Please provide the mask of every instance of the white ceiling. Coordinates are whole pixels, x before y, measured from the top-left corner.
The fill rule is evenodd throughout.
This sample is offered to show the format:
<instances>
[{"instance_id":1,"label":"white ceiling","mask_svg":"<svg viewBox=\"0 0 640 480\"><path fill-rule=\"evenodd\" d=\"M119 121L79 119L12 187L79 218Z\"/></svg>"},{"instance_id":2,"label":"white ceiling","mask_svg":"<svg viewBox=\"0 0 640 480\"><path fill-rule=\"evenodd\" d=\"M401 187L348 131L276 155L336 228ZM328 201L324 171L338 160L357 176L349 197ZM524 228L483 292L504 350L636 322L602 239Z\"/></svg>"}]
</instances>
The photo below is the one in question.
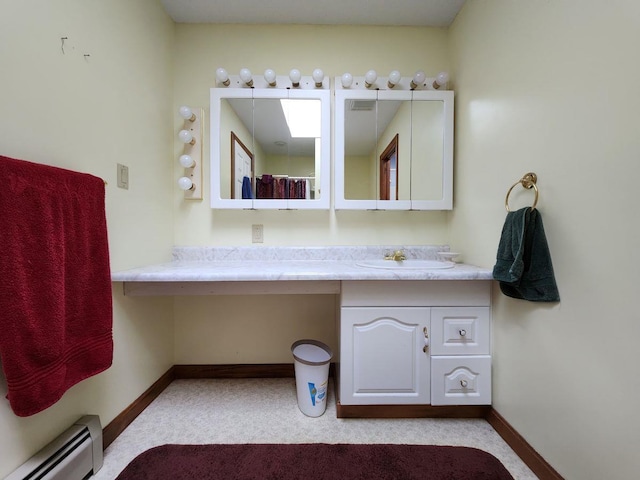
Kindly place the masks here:
<instances>
[{"instance_id":1,"label":"white ceiling","mask_svg":"<svg viewBox=\"0 0 640 480\"><path fill-rule=\"evenodd\" d=\"M168 13L177 23L260 24L374 25L422 26L445 27L450 25L466 0L160 0Z\"/></svg>"}]
</instances>

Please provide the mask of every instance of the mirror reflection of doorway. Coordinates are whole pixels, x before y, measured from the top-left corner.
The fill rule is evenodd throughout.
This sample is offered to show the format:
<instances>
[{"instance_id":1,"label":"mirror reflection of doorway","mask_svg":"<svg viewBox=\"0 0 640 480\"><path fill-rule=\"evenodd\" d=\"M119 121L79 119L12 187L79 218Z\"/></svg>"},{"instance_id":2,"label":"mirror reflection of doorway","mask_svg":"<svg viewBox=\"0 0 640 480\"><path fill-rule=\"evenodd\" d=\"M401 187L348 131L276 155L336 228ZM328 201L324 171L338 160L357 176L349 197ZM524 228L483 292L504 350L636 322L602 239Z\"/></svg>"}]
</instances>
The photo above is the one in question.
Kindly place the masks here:
<instances>
[{"instance_id":1,"label":"mirror reflection of doorway","mask_svg":"<svg viewBox=\"0 0 640 480\"><path fill-rule=\"evenodd\" d=\"M231 173L231 199L242 199L253 198L254 184L253 171L254 173L254 157L252 153L236 135L231 131L231 160L232 164Z\"/></svg>"},{"instance_id":2,"label":"mirror reflection of doorway","mask_svg":"<svg viewBox=\"0 0 640 480\"><path fill-rule=\"evenodd\" d=\"M398 200L398 134L396 134L380 156L380 200Z\"/></svg>"}]
</instances>

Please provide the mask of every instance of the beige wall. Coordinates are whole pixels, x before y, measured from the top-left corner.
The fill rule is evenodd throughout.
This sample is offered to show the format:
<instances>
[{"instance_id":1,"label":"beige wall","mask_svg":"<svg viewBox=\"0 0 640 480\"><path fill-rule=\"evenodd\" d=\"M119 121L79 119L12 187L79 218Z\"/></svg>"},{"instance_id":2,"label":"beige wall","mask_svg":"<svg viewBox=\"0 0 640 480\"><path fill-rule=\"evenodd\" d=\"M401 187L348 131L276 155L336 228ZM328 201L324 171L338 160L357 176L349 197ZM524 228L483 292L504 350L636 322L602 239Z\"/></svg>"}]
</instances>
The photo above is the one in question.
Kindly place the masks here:
<instances>
[{"instance_id":1,"label":"beige wall","mask_svg":"<svg viewBox=\"0 0 640 480\"><path fill-rule=\"evenodd\" d=\"M635 0L604 2L596 0L534 1L470 0L451 28L452 76L457 97L456 126L455 206L451 224L453 246L464 253L466 261L492 267L505 213L503 205L506 190L528 170L538 173L540 193L539 210L542 214L562 301L558 304L536 304L505 298L496 287L494 294L494 406L566 479L636 479L639 470L640 426L636 412L640 394L640 378L637 374L640 319L637 308L640 230L634 216L637 179L640 174L640 66L637 49L640 44L640 4ZM514 208L529 204L532 193L518 188L512 197Z\"/></svg>"},{"instance_id":2,"label":"beige wall","mask_svg":"<svg viewBox=\"0 0 640 480\"><path fill-rule=\"evenodd\" d=\"M263 363L292 363L291 345L298 339L311 338L327 343L337 354L338 350L335 331L335 316L336 300L335 295L253 295L249 297L238 296L192 297L176 297L176 328L175 341L176 347L175 364L240 364Z\"/></svg>"},{"instance_id":3,"label":"beige wall","mask_svg":"<svg viewBox=\"0 0 640 480\"><path fill-rule=\"evenodd\" d=\"M344 161L345 178L344 185L345 192L344 199L375 199L377 186L375 170L375 164L371 161L371 157L361 156L347 156Z\"/></svg>"},{"instance_id":4,"label":"beige wall","mask_svg":"<svg viewBox=\"0 0 640 480\"><path fill-rule=\"evenodd\" d=\"M173 142L172 73L174 25L155 0L109 0L32 0L20 2L0 0L0 106L0 154L89 173L107 179L106 202L112 270L168 260L172 239L172 146ZM52 407L31 417L19 418L12 413L6 400L6 381L0 372L0 478L5 476L84 414L99 414L104 427L169 368L173 361L172 299L128 299L121 295L121 285L114 284L114 362L110 369L73 387ZM116 163L128 164L131 184L129 191L116 188ZM60 39L67 36L63 55Z\"/></svg>"}]
</instances>

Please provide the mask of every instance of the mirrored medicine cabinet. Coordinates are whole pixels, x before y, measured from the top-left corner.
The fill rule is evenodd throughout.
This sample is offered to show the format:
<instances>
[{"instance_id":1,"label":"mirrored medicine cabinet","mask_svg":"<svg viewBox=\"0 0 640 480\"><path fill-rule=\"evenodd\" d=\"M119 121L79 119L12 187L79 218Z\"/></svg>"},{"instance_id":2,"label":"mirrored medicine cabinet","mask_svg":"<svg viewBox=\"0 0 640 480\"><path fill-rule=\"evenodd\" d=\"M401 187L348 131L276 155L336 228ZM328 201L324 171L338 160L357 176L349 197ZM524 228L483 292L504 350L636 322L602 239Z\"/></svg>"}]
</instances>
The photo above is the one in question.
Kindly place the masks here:
<instances>
[{"instance_id":1,"label":"mirrored medicine cabinet","mask_svg":"<svg viewBox=\"0 0 640 480\"><path fill-rule=\"evenodd\" d=\"M402 91L341 89L337 87L335 103L335 209L370 210L448 210L452 209L453 131L453 91L407 90Z\"/></svg>"},{"instance_id":2,"label":"mirrored medicine cabinet","mask_svg":"<svg viewBox=\"0 0 640 480\"><path fill-rule=\"evenodd\" d=\"M330 94L328 90L309 90L261 88L212 88L211 96L211 207L221 209L330 209Z\"/></svg>"}]
</instances>

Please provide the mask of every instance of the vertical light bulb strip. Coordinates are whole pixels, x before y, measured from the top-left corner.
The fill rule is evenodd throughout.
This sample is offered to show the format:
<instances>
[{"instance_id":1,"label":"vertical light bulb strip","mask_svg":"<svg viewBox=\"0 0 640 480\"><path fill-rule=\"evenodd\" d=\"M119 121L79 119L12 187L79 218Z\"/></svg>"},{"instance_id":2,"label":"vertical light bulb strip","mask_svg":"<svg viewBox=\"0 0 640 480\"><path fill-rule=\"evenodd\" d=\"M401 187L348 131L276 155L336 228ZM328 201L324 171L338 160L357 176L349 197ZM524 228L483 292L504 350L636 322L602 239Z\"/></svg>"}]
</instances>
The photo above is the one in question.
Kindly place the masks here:
<instances>
[{"instance_id":1,"label":"vertical light bulb strip","mask_svg":"<svg viewBox=\"0 0 640 480\"><path fill-rule=\"evenodd\" d=\"M191 188L184 191L184 198L190 200L203 200L203 138L203 109L199 107L181 107L180 112L184 122L179 134L180 142L183 146L183 150L179 157L179 162L184 169L184 173L181 177L179 184L180 188L184 188L188 182L184 178L189 179L192 183ZM185 130L190 133L192 138L190 142L185 143L182 137ZM192 117L185 119L186 108L192 113Z\"/></svg>"}]
</instances>

